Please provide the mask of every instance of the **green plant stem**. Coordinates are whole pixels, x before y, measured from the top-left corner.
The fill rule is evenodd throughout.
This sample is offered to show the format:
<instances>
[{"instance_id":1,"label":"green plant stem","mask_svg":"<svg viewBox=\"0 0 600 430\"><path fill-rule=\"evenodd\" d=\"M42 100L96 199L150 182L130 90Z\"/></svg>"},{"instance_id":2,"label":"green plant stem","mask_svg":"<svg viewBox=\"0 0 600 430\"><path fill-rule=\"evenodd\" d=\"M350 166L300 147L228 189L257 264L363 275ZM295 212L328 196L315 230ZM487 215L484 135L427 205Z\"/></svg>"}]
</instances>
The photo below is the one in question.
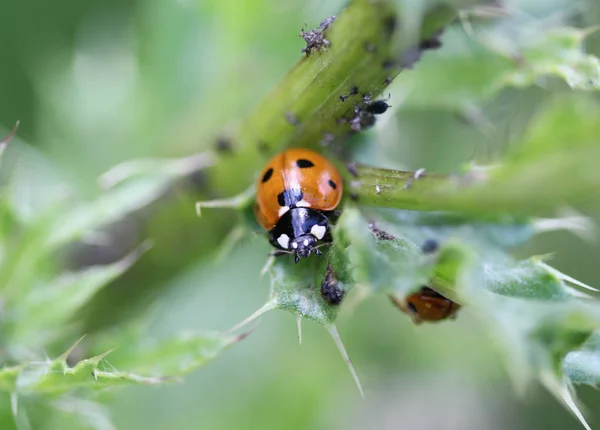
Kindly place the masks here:
<instances>
[{"instance_id":1,"label":"green plant stem","mask_svg":"<svg viewBox=\"0 0 600 430\"><path fill-rule=\"evenodd\" d=\"M416 35L404 34L404 21L413 17L403 17L392 0L351 0L325 34L331 45L302 58L282 79L275 87L239 125L235 131L223 137L231 144L232 151L226 153L212 170L211 189L224 196L236 194L249 186L267 160L281 150L290 146L314 148L331 142L342 143L354 133L348 121L355 116L355 104L362 103L364 94L378 96L401 71L412 66L418 59L425 42L438 35L458 14L458 9L446 3L437 3L426 7ZM349 94L354 87L359 93L341 101L340 96ZM476 4L475 0L461 0L462 5Z\"/></svg>"},{"instance_id":2,"label":"green plant stem","mask_svg":"<svg viewBox=\"0 0 600 430\"><path fill-rule=\"evenodd\" d=\"M446 189L452 185L453 179L447 176L424 174L419 177L413 172L401 171L389 169L383 169L360 165L356 167L357 177L349 181L349 194L361 204L413 210L429 211L447 209L433 195L442 188Z\"/></svg>"}]
</instances>

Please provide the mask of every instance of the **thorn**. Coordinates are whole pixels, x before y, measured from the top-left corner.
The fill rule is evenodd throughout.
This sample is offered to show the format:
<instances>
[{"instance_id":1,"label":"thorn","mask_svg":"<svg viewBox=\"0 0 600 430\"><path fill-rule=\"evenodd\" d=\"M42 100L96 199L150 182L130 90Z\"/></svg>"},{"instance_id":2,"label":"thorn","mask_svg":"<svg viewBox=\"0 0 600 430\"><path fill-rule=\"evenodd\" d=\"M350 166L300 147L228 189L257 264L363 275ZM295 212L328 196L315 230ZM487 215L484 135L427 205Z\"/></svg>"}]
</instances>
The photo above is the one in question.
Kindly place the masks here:
<instances>
[{"instance_id":1,"label":"thorn","mask_svg":"<svg viewBox=\"0 0 600 430\"><path fill-rule=\"evenodd\" d=\"M214 259L214 263L221 263L232 253L237 243L243 240L246 230L243 225L238 225L231 230L224 239L219 246L219 250L216 257Z\"/></svg>"},{"instance_id":2,"label":"thorn","mask_svg":"<svg viewBox=\"0 0 600 430\"><path fill-rule=\"evenodd\" d=\"M57 360L64 361L68 358L68 357L87 335L88 334L84 334L70 347L57 358Z\"/></svg>"},{"instance_id":3,"label":"thorn","mask_svg":"<svg viewBox=\"0 0 600 430\"><path fill-rule=\"evenodd\" d=\"M580 281L565 274L541 261L538 261L538 265L539 264L551 273L556 276L561 280L566 281L583 288L596 292L600 291L599 290Z\"/></svg>"},{"instance_id":4,"label":"thorn","mask_svg":"<svg viewBox=\"0 0 600 430\"><path fill-rule=\"evenodd\" d=\"M268 258L260 272L260 277L262 278L270 269L273 265L275 261L275 254L270 254Z\"/></svg>"},{"instance_id":5,"label":"thorn","mask_svg":"<svg viewBox=\"0 0 600 430\"><path fill-rule=\"evenodd\" d=\"M16 133L20 124L20 121L18 120L13 127L11 131L5 138L0 141L0 150L11 140Z\"/></svg>"},{"instance_id":6,"label":"thorn","mask_svg":"<svg viewBox=\"0 0 600 430\"><path fill-rule=\"evenodd\" d=\"M298 314L296 318L297 325L297 329L298 335L299 345L302 345L302 315Z\"/></svg>"},{"instance_id":7,"label":"thorn","mask_svg":"<svg viewBox=\"0 0 600 430\"><path fill-rule=\"evenodd\" d=\"M274 309L277 308L277 302L274 298L266 303L260 308L248 317L228 330L227 329L226 333L230 333L235 331L246 325L251 322L258 318L265 313Z\"/></svg>"},{"instance_id":8,"label":"thorn","mask_svg":"<svg viewBox=\"0 0 600 430\"><path fill-rule=\"evenodd\" d=\"M295 257L295 261L296 265L300 260L300 258L296 253Z\"/></svg>"},{"instance_id":9,"label":"thorn","mask_svg":"<svg viewBox=\"0 0 600 430\"><path fill-rule=\"evenodd\" d=\"M565 379L562 384L550 371L544 371L540 376L542 384L556 397L563 402L566 406L580 422L586 430L592 430L586 420L577 404L577 400L573 398Z\"/></svg>"},{"instance_id":10,"label":"thorn","mask_svg":"<svg viewBox=\"0 0 600 430\"><path fill-rule=\"evenodd\" d=\"M14 417L16 418L18 414L18 396L17 392L11 392L10 397L11 408L13 416Z\"/></svg>"},{"instance_id":11,"label":"thorn","mask_svg":"<svg viewBox=\"0 0 600 430\"><path fill-rule=\"evenodd\" d=\"M314 254L317 255L323 255L322 251L321 251L318 249L314 249Z\"/></svg>"},{"instance_id":12,"label":"thorn","mask_svg":"<svg viewBox=\"0 0 600 430\"><path fill-rule=\"evenodd\" d=\"M353 365L349 357L341 339L336 327L333 323L332 325L326 328L332 338L344 360L346 363L349 370L360 393L361 397L365 397L360 381Z\"/></svg>"}]
</instances>

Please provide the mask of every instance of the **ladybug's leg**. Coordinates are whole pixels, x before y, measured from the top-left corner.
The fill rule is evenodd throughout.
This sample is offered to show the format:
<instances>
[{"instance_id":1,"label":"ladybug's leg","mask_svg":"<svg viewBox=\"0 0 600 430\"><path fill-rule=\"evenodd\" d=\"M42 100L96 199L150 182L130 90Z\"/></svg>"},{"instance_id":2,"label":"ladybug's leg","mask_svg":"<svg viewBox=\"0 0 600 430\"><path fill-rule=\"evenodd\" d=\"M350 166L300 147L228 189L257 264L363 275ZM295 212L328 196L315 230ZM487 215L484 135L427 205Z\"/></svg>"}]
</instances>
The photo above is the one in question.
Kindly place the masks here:
<instances>
[{"instance_id":1,"label":"ladybug's leg","mask_svg":"<svg viewBox=\"0 0 600 430\"><path fill-rule=\"evenodd\" d=\"M277 256L287 255L291 254L291 252L283 250L278 250L280 249L273 251L268 254L270 256L279 257Z\"/></svg>"}]
</instances>

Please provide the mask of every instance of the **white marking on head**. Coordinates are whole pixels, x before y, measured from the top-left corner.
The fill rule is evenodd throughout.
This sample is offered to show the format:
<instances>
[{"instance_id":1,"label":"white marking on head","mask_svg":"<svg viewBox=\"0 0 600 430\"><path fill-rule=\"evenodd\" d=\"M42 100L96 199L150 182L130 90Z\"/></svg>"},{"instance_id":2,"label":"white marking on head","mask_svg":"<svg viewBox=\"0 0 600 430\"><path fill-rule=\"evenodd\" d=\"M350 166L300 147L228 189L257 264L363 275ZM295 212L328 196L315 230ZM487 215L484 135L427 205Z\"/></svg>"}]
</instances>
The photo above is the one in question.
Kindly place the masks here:
<instances>
[{"instance_id":1,"label":"white marking on head","mask_svg":"<svg viewBox=\"0 0 600 430\"><path fill-rule=\"evenodd\" d=\"M304 242L304 246L308 246L309 244L309 243L308 239L305 239Z\"/></svg>"},{"instance_id":2,"label":"white marking on head","mask_svg":"<svg viewBox=\"0 0 600 430\"><path fill-rule=\"evenodd\" d=\"M310 231L311 234L319 240L323 239L324 235L325 235L327 228L326 226L317 225L313 225Z\"/></svg>"},{"instance_id":3,"label":"white marking on head","mask_svg":"<svg viewBox=\"0 0 600 430\"><path fill-rule=\"evenodd\" d=\"M297 242L293 242L292 245L292 246L294 249L298 248L298 244Z\"/></svg>"},{"instance_id":4,"label":"white marking on head","mask_svg":"<svg viewBox=\"0 0 600 430\"><path fill-rule=\"evenodd\" d=\"M311 206L309 202L302 200L301 200L296 203L296 207L309 207Z\"/></svg>"},{"instance_id":5,"label":"white marking on head","mask_svg":"<svg viewBox=\"0 0 600 430\"><path fill-rule=\"evenodd\" d=\"M283 248L287 249L289 245L289 236L285 234L281 234L277 239L278 244Z\"/></svg>"},{"instance_id":6,"label":"white marking on head","mask_svg":"<svg viewBox=\"0 0 600 430\"><path fill-rule=\"evenodd\" d=\"M281 206L278 213L279 217L283 216L284 214L290 210L291 209L287 206Z\"/></svg>"}]
</instances>

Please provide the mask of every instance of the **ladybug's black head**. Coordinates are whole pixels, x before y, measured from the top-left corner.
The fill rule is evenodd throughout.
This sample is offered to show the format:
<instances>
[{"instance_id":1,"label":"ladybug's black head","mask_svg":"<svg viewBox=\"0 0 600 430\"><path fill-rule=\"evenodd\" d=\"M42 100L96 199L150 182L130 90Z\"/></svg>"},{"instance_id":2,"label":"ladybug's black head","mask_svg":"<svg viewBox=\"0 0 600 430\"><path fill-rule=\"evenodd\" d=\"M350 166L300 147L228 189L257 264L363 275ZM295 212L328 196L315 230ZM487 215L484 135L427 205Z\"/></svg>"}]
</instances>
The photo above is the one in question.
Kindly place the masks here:
<instances>
[{"instance_id":1,"label":"ladybug's black head","mask_svg":"<svg viewBox=\"0 0 600 430\"><path fill-rule=\"evenodd\" d=\"M298 262L300 258L305 258L309 256L313 250L318 251L317 249L314 249L314 247L317 242L317 238L310 233L294 238L290 243L290 248L293 253L295 253L296 262Z\"/></svg>"}]
</instances>

